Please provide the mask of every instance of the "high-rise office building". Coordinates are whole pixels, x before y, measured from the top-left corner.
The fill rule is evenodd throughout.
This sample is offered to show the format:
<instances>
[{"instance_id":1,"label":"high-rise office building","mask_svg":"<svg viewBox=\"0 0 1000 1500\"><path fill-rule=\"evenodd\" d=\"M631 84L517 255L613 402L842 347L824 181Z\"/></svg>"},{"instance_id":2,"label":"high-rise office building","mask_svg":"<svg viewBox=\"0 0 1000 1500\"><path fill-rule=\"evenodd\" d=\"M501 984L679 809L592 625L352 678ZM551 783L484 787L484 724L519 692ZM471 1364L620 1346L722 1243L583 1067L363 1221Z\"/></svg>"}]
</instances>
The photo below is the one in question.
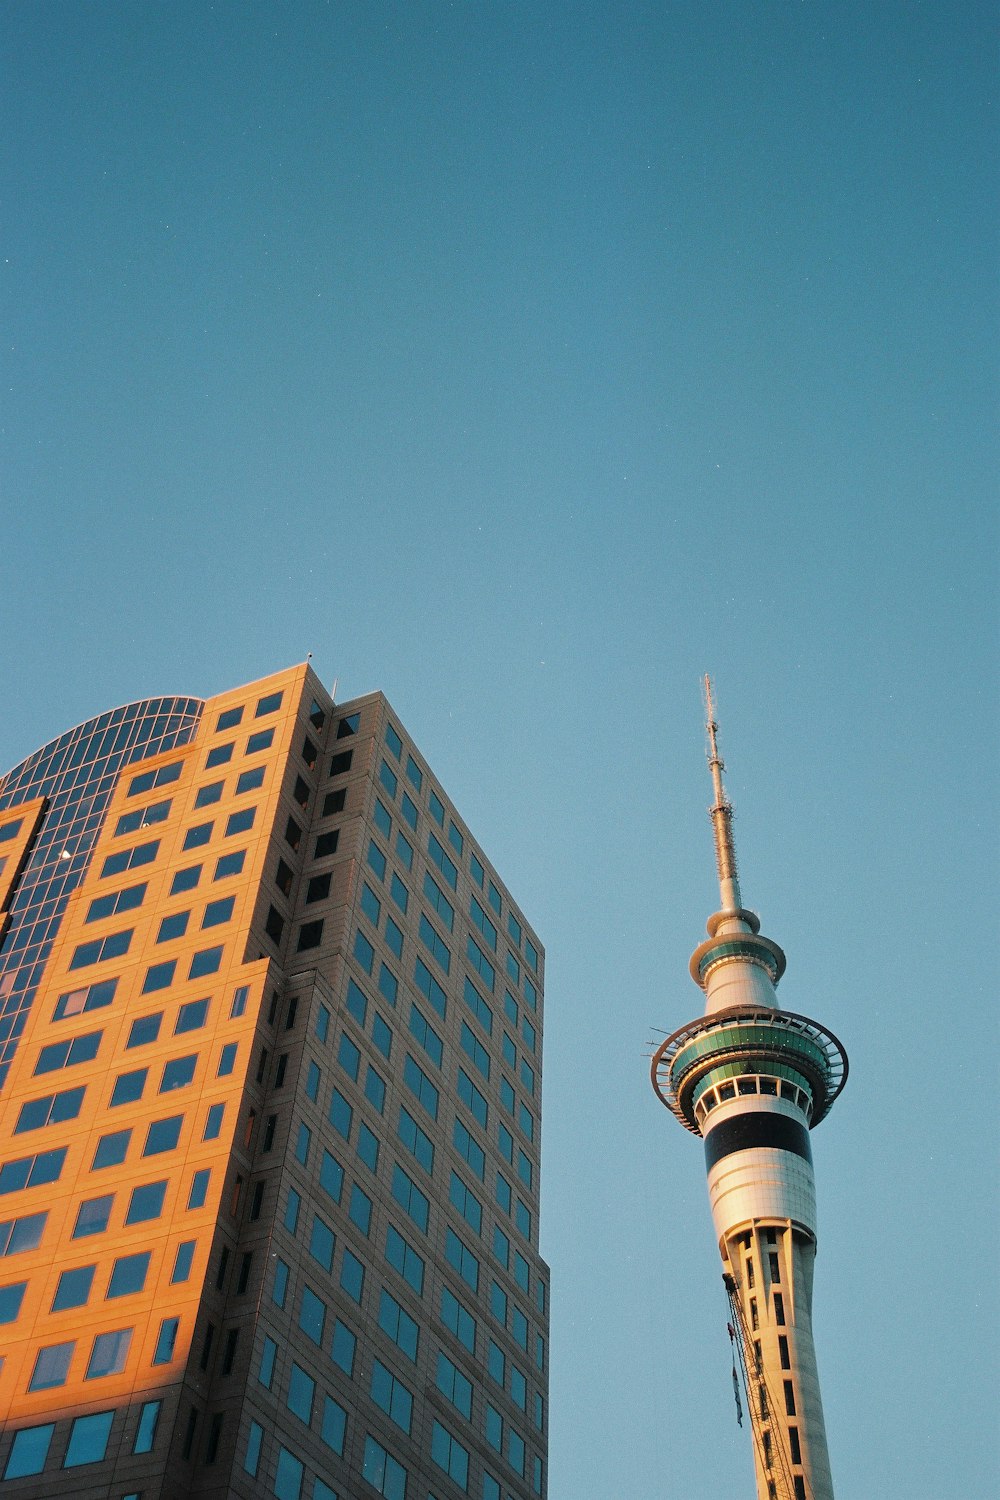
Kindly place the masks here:
<instances>
[{"instance_id":1,"label":"high-rise office building","mask_svg":"<svg viewBox=\"0 0 1000 1500\"><path fill-rule=\"evenodd\" d=\"M739 1362L753 1442L758 1500L834 1500L811 1320L813 1273L817 1242L816 1200L809 1132L825 1117L847 1078L847 1057L837 1039L817 1022L779 1007L775 990L786 964L779 945L761 935L758 916L743 906L732 838L732 809L724 791L710 686L706 678L709 754L714 794L712 809L722 909L708 920L708 937L692 955L689 972L706 994L706 1013L668 1036L652 1057L652 1082L658 1095L684 1127L703 1138L711 1205L730 1308L735 1370Z\"/></svg>"},{"instance_id":2,"label":"high-rise office building","mask_svg":"<svg viewBox=\"0 0 1000 1500\"><path fill-rule=\"evenodd\" d=\"M336 705L307 664L211 699L155 698L101 715L49 743L0 780L0 1497L74 1496L84 1500L180 1500L187 1496L338 1500L531 1500L546 1493L548 1271L537 1252L543 955L537 938L381 693Z\"/></svg>"}]
</instances>

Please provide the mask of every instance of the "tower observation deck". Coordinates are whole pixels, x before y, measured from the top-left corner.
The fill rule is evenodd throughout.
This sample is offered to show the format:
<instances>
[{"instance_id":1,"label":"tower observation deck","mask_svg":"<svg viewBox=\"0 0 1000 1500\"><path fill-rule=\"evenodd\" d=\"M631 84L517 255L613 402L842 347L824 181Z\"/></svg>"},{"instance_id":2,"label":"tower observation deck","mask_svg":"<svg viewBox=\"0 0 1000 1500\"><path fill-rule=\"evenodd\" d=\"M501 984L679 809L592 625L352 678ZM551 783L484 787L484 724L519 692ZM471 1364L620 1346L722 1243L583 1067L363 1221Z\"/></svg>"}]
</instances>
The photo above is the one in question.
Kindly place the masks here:
<instances>
[{"instance_id":1,"label":"tower observation deck","mask_svg":"<svg viewBox=\"0 0 1000 1500\"><path fill-rule=\"evenodd\" d=\"M732 808L725 793L710 682L706 676L708 759L715 793L711 810L722 907L707 922L708 935L691 956L690 973L706 997L705 1014L672 1033L653 1054L651 1076L655 1093L686 1129L703 1138L711 1206L731 1311L731 1333L742 1370L751 1420L758 1500L833 1500L834 1494L821 1400L811 1315L816 1236L816 1202L809 1132L826 1116L847 1079L848 1059L836 1036L817 1022L779 1007L775 991L786 964L779 945L760 934L758 917L743 906L732 835Z\"/></svg>"}]
</instances>

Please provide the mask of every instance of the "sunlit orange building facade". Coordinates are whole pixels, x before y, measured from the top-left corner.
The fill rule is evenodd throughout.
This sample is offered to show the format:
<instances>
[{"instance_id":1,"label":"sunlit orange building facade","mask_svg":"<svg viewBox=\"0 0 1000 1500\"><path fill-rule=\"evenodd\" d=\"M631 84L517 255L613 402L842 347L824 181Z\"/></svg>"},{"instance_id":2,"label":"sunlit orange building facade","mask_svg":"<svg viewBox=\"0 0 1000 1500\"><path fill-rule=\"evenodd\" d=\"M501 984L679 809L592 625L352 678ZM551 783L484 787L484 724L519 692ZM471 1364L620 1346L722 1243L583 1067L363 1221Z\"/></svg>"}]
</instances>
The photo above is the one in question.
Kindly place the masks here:
<instances>
[{"instance_id":1,"label":"sunlit orange building facade","mask_svg":"<svg viewBox=\"0 0 1000 1500\"><path fill-rule=\"evenodd\" d=\"M151 699L92 719L33 754L0 782L0 1495L155 1500L195 1496L420 1500L526 1500L546 1493L548 1273L537 1249L543 953L537 939L381 693L336 705L307 664L211 699Z\"/></svg>"}]
</instances>

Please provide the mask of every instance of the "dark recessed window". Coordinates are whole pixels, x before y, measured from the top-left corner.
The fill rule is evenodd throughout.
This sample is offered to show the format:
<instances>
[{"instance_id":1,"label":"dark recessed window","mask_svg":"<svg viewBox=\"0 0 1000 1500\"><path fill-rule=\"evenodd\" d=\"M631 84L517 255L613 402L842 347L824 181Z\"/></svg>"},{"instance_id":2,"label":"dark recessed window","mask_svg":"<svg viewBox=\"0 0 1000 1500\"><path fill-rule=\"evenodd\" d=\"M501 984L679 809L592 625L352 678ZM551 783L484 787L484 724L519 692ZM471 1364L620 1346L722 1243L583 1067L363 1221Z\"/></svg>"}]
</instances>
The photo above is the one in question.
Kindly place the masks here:
<instances>
[{"instance_id":1,"label":"dark recessed window","mask_svg":"<svg viewBox=\"0 0 1000 1500\"><path fill-rule=\"evenodd\" d=\"M301 845L302 833L302 829L293 818L289 817L286 827L285 834L285 839L291 849L296 853Z\"/></svg>"},{"instance_id":2,"label":"dark recessed window","mask_svg":"<svg viewBox=\"0 0 1000 1500\"><path fill-rule=\"evenodd\" d=\"M330 767L330 775L335 776L343 774L350 770L353 756L353 750L348 750L334 755L331 760Z\"/></svg>"},{"instance_id":3,"label":"dark recessed window","mask_svg":"<svg viewBox=\"0 0 1000 1500\"><path fill-rule=\"evenodd\" d=\"M315 767L318 754L317 748L311 739L307 736L304 740L302 748L302 758L307 767L311 770Z\"/></svg>"},{"instance_id":4,"label":"dark recessed window","mask_svg":"<svg viewBox=\"0 0 1000 1500\"><path fill-rule=\"evenodd\" d=\"M346 789L342 788L328 794L324 799L322 811L322 816L329 816L340 812L344 810L346 799Z\"/></svg>"},{"instance_id":5,"label":"dark recessed window","mask_svg":"<svg viewBox=\"0 0 1000 1500\"><path fill-rule=\"evenodd\" d=\"M321 858L335 853L339 842L339 830L335 829L318 836L315 847L314 858Z\"/></svg>"},{"instance_id":6,"label":"dark recessed window","mask_svg":"<svg viewBox=\"0 0 1000 1500\"><path fill-rule=\"evenodd\" d=\"M323 925L323 919L305 923L300 929L297 950L301 951L318 947L322 941Z\"/></svg>"},{"instance_id":7,"label":"dark recessed window","mask_svg":"<svg viewBox=\"0 0 1000 1500\"><path fill-rule=\"evenodd\" d=\"M293 798L300 807L305 808L308 804L310 793L309 787L301 776L297 776L293 788Z\"/></svg>"},{"instance_id":8,"label":"dark recessed window","mask_svg":"<svg viewBox=\"0 0 1000 1500\"><path fill-rule=\"evenodd\" d=\"M270 904L265 925L265 931L268 937L276 944L280 943L283 931L284 919L274 906Z\"/></svg>"},{"instance_id":9,"label":"dark recessed window","mask_svg":"<svg viewBox=\"0 0 1000 1500\"><path fill-rule=\"evenodd\" d=\"M306 895L306 903L308 904L325 899L329 896L331 883L331 873L327 872L311 878L308 883Z\"/></svg>"},{"instance_id":10,"label":"dark recessed window","mask_svg":"<svg viewBox=\"0 0 1000 1500\"><path fill-rule=\"evenodd\" d=\"M338 724L336 738L341 739L356 734L360 726L360 713L355 713L341 719Z\"/></svg>"},{"instance_id":11,"label":"dark recessed window","mask_svg":"<svg viewBox=\"0 0 1000 1500\"><path fill-rule=\"evenodd\" d=\"M321 731L325 723L326 713L314 698L311 702L309 714L309 721L317 731Z\"/></svg>"}]
</instances>

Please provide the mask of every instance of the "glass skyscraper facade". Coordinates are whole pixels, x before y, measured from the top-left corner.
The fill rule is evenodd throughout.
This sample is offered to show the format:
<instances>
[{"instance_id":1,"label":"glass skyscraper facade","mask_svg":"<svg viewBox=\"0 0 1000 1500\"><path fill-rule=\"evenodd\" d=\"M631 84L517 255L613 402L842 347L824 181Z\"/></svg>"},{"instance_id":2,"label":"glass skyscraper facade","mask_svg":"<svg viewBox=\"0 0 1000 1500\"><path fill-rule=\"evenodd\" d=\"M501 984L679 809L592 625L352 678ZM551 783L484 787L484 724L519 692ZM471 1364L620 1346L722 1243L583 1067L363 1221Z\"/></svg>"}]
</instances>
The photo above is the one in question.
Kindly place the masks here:
<instances>
[{"instance_id":1,"label":"glass skyscraper facade","mask_svg":"<svg viewBox=\"0 0 1000 1500\"><path fill-rule=\"evenodd\" d=\"M64 734L0 779L0 1497L73 1494L129 1500L195 1496L523 1500L546 1494L548 1271L537 1250L544 953L533 931L381 693L335 706L308 664L208 700L163 697L117 709Z\"/></svg>"}]
</instances>

